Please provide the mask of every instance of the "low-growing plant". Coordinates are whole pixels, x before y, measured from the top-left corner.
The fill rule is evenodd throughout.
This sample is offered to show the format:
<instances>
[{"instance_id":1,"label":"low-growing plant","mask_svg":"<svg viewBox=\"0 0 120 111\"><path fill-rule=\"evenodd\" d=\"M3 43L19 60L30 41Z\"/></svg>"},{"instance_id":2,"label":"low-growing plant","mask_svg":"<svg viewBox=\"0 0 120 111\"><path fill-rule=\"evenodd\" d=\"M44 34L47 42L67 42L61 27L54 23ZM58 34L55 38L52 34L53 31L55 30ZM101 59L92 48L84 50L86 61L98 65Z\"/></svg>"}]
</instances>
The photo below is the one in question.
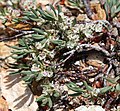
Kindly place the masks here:
<instances>
[{"instance_id":1,"label":"low-growing plant","mask_svg":"<svg viewBox=\"0 0 120 111\"><path fill-rule=\"evenodd\" d=\"M93 88L89 85L88 85L86 81L83 81L83 86L84 84L85 88L81 88L74 83L72 82L68 83L67 86L70 90L74 91L75 93L69 95L72 96L77 96L82 95L84 97L90 97L91 98L96 97L96 98L100 96L101 95L105 95L103 94L110 92L108 91L113 92L119 92L120 90L120 83L118 81L120 78L118 75L116 78L112 79L104 77L104 79L105 79L109 82L113 84L112 86L108 86L101 88Z\"/></svg>"},{"instance_id":2,"label":"low-growing plant","mask_svg":"<svg viewBox=\"0 0 120 111\"><path fill-rule=\"evenodd\" d=\"M24 11L23 15L19 18L15 18L13 21L14 24L22 24L20 23L28 24L31 26L29 30L25 30L11 29L14 31L19 35L15 35L15 37L20 35L21 38L18 40L18 44L15 46L8 46L13 49L11 57L16 61L14 63L10 63L9 65L12 69L16 69L17 71L9 73L12 75L19 74L20 74L22 78L22 80L24 80L28 86L32 87L34 82L37 82L40 89L38 93L39 96L36 101L40 103L41 106L49 106L49 108L53 107L54 103L54 101L58 99L59 98L61 94L61 90L57 87L55 86L54 81L55 83L54 78L56 77L57 73L64 70L65 63L77 52L78 53L82 51L84 47L89 47L89 46L85 44L83 45L79 42L85 39L86 42L90 40L89 37L92 36L92 32L97 33L97 34L102 33L102 27L107 27L108 23L109 22L99 21L95 22L94 28L93 26L92 28L90 24L82 25L78 24L75 18L66 16L64 14L61 10L61 6L57 6L56 9L51 5L50 6L50 10L43 10L41 7L36 9L31 9L27 11ZM84 84L86 88L85 89L81 89L74 83L67 84L68 88L78 93L72 95L77 95L82 94L86 97L91 95L95 96L92 91L94 91L92 87L88 85L86 81L83 81L83 85ZM113 88L110 86L108 87L102 89L101 87L100 92L104 93ZM106 53L106 50L102 52Z\"/></svg>"}]
</instances>

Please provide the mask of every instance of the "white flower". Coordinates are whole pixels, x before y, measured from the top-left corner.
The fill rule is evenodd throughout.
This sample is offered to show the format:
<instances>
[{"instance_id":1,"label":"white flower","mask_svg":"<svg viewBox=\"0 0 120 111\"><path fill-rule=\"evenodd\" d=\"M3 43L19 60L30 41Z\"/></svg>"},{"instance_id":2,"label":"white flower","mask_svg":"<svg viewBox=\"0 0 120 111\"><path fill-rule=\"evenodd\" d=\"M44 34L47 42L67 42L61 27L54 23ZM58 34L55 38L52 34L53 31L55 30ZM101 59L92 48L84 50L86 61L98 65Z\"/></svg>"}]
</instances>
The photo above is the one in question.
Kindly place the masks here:
<instances>
[{"instance_id":1,"label":"white flower","mask_svg":"<svg viewBox=\"0 0 120 111\"><path fill-rule=\"evenodd\" d=\"M92 35L93 31L91 29L87 30L89 29L85 29L84 31L83 29L83 33L87 36L86 37L90 38L94 37Z\"/></svg>"},{"instance_id":2,"label":"white flower","mask_svg":"<svg viewBox=\"0 0 120 111\"><path fill-rule=\"evenodd\" d=\"M100 23L96 25L95 28L95 32L102 32L102 27L103 29L102 23L101 25Z\"/></svg>"},{"instance_id":3,"label":"white flower","mask_svg":"<svg viewBox=\"0 0 120 111\"><path fill-rule=\"evenodd\" d=\"M80 66L80 61L77 61L73 64Z\"/></svg>"}]
</instances>

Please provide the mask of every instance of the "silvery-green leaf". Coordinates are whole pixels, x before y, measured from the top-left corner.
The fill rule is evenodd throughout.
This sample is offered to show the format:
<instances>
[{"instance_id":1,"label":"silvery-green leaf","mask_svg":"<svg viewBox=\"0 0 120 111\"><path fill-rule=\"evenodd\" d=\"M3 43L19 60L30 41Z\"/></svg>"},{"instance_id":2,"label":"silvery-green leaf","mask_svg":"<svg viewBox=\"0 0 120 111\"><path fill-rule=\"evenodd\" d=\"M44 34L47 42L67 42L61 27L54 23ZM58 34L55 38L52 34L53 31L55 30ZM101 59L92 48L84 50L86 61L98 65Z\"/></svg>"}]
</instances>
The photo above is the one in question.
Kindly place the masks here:
<instances>
[{"instance_id":1,"label":"silvery-green leaf","mask_svg":"<svg viewBox=\"0 0 120 111\"><path fill-rule=\"evenodd\" d=\"M45 95L42 95L36 99L36 102L39 102L46 98Z\"/></svg>"},{"instance_id":2,"label":"silvery-green leaf","mask_svg":"<svg viewBox=\"0 0 120 111\"><path fill-rule=\"evenodd\" d=\"M116 84L116 83L115 79L113 79L106 77L102 77L105 79L109 82L115 84Z\"/></svg>"},{"instance_id":3,"label":"silvery-green leaf","mask_svg":"<svg viewBox=\"0 0 120 111\"><path fill-rule=\"evenodd\" d=\"M48 98L46 98L42 99L42 101L41 106L45 106L48 102Z\"/></svg>"},{"instance_id":4,"label":"silvery-green leaf","mask_svg":"<svg viewBox=\"0 0 120 111\"><path fill-rule=\"evenodd\" d=\"M75 83L71 82L68 84L67 83L67 87L72 90L76 92L84 92L86 91L78 87Z\"/></svg>"},{"instance_id":5,"label":"silvery-green leaf","mask_svg":"<svg viewBox=\"0 0 120 111\"><path fill-rule=\"evenodd\" d=\"M109 91L111 91L109 90L113 87L111 86L108 86L104 87L100 89L100 93L105 93Z\"/></svg>"},{"instance_id":6,"label":"silvery-green leaf","mask_svg":"<svg viewBox=\"0 0 120 111\"><path fill-rule=\"evenodd\" d=\"M119 82L116 86L116 90L119 91L120 91L120 86Z\"/></svg>"},{"instance_id":7,"label":"silvery-green leaf","mask_svg":"<svg viewBox=\"0 0 120 111\"><path fill-rule=\"evenodd\" d=\"M33 28L31 29L38 33L42 35L43 35L47 34L42 30L38 28Z\"/></svg>"},{"instance_id":8,"label":"silvery-green leaf","mask_svg":"<svg viewBox=\"0 0 120 111\"><path fill-rule=\"evenodd\" d=\"M45 38L45 36L43 35L36 34L32 34L32 38L36 39L37 40L41 40Z\"/></svg>"},{"instance_id":9,"label":"silvery-green leaf","mask_svg":"<svg viewBox=\"0 0 120 111\"><path fill-rule=\"evenodd\" d=\"M51 98L48 98L48 106L51 108L53 105Z\"/></svg>"},{"instance_id":10,"label":"silvery-green leaf","mask_svg":"<svg viewBox=\"0 0 120 111\"><path fill-rule=\"evenodd\" d=\"M93 91L93 88L92 87L88 85L86 81L83 81L83 83L85 86L87 90L92 91Z\"/></svg>"}]
</instances>

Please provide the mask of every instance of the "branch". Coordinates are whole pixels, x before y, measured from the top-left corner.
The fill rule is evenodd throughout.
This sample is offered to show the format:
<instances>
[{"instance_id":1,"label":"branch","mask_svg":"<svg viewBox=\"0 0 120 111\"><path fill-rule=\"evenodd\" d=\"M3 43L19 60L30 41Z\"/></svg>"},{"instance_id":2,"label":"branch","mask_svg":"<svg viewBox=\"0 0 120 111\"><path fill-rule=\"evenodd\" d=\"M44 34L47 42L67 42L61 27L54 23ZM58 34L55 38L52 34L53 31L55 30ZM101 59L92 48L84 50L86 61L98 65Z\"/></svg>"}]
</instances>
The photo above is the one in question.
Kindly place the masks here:
<instances>
[{"instance_id":1,"label":"branch","mask_svg":"<svg viewBox=\"0 0 120 111\"><path fill-rule=\"evenodd\" d=\"M78 47L77 45L76 49L78 52L82 52L83 50L83 48L91 48L95 50L100 51L106 55L106 56L110 56L110 53L106 50L98 46L96 46L89 44L78 44Z\"/></svg>"},{"instance_id":2,"label":"branch","mask_svg":"<svg viewBox=\"0 0 120 111\"><path fill-rule=\"evenodd\" d=\"M109 57L110 55L110 53L106 50L98 46L96 46L89 44L78 44L78 46L76 47L77 48L63 54L63 56L68 55L69 55L66 59L59 63L54 66L58 66L62 64L63 64L74 55L75 52L82 52L84 48L89 48L93 49L97 51L101 51L103 53L107 56Z\"/></svg>"},{"instance_id":3,"label":"branch","mask_svg":"<svg viewBox=\"0 0 120 111\"><path fill-rule=\"evenodd\" d=\"M15 29L16 32L21 32L21 33L11 37L8 37L0 38L0 42L11 40L21 37L21 36L34 33L34 31L20 31Z\"/></svg>"}]
</instances>

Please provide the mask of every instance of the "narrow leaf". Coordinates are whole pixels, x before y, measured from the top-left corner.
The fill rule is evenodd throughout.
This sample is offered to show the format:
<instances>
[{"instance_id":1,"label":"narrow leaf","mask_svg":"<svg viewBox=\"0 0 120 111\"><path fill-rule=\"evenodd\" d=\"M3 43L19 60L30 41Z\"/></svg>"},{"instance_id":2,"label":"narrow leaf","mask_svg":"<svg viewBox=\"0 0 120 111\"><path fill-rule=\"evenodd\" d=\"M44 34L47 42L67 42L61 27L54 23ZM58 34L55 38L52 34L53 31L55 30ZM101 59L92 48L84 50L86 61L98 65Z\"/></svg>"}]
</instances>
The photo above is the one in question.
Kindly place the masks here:
<instances>
[{"instance_id":1,"label":"narrow leaf","mask_svg":"<svg viewBox=\"0 0 120 111\"><path fill-rule=\"evenodd\" d=\"M45 38L45 36L44 35L32 34L32 38L39 40L41 40Z\"/></svg>"},{"instance_id":2,"label":"narrow leaf","mask_svg":"<svg viewBox=\"0 0 120 111\"><path fill-rule=\"evenodd\" d=\"M58 45L61 45L65 42L62 40L52 40L51 42Z\"/></svg>"},{"instance_id":3,"label":"narrow leaf","mask_svg":"<svg viewBox=\"0 0 120 111\"><path fill-rule=\"evenodd\" d=\"M48 98L48 106L51 108L53 105L51 98Z\"/></svg>"},{"instance_id":4,"label":"narrow leaf","mask_svg":"<svg viewBox=\"0 0 120 111\"><path fill-rule=\"evenodd\" d=\"M116 90L119 91L120 91L120 86L119 82L116 86Z\"/></svg>"},{"instance_id":5,"label":"narrow leaf","mask_svg":"<svg viewBox=\"0 0 120 111\"><path fill-rule=\"evenodd\" d=\"M47 98L43 95L42 95L36 99L36 102L40 102L44 99Z\"/></svg>"},{"instance_id":6,"label":"narrow leaf","mask_svg":"<svg viewBox=\"0 0 120 111\"><path fill-rule=\"evenodd\" d=\"M38 18L38 16L37 11L32 8L31 9L31 10L36 17Z\"/></svg>"},{"instance_id":7,"label":"narrow leaf","mask_svg":"<svg viewBox=\"0 0 120 111\"><path fill-rule=\"evenodd\" d=\"M68 84L67 83L67 87L72 90L76 92L84 92L86 91L78 87L75 83L71 82Z\"/></svg>"},{"instance_id":8,"label":"narrow leaf","mask_svg":"<svg viewBox=\"0 0 120 111\"><path fill-rule=\"evenodd\" d=\"M54 6L50 4L50 6L53 11L55 15L57 15L54 7L52 7Z\"/></svg>"},{"instance_id":9,"label":"narrow leaf","mask_svg":"<svg viewBox=\"0 0 120 111\"><path fill-rule=\"evenodd\" d=\"M61 11L62 13L62 10L59 4L57 7L58 12L58 16Z\"/></svg>"},{"instance_id":10,"label":"narrow leaf","mask_svg":"<svg viewBox=\"0 0 120 111\"><path fill-rule=\"evenodd\" d=\"M19 50L25 49L25 47L14 46L10 46L6 45L9 47L14 49Z\"/></svg>"},{"instance_id":11,"label":"narrow leaf","mask_svg":"<svg viewBox=\"0 0 120 111\"><path fill-rule=\"evenodd\" d=\"M105 93L109 91L112 87L113 86L106 86L108 87L104 87L100 89L100 93Z\"/></svg>"},{"instance_id":12,"label":"narrow leaf","mask_svg":"<svg viewBox=\"0 0 120 111\"><path fill-rule=\"evenodd\" d=\"M33 28L31 29L38 33L42 35L43 35L47 34L42 30L38 28Z\"/></svg>"},{"instance_id":13,"label":"narrow leaf","mask_svg":"<svg viewBox=\"0 0 120 111\"><path fill-rule=\"evenodd\" d=\"M87 90L92 91L94 89L92 87L88 85L86 81L83 81L83 83L85 86Z\"/></svg>"},{"instance_id":14,"label":"narrow leaf","mask_svg":"<svg viewBox=\"0 0 120 111\"><path fill-rule=\"evenodd\" d=\"M116 84L116 83L115 79L108 78L106 77L102 77L105 79L109 82L115 84Z\"/></svg>"},{"instance_id":15,"label":"narrow leaf","mask_svg":"<svg viewBox=\"0 0 120 111\"><path fill-rule=\"evenodd\" d=\"M10 56L14 59L18 59L22 58L27 54L25 53L19 56Z\"/></svg>"}]
</instances>

